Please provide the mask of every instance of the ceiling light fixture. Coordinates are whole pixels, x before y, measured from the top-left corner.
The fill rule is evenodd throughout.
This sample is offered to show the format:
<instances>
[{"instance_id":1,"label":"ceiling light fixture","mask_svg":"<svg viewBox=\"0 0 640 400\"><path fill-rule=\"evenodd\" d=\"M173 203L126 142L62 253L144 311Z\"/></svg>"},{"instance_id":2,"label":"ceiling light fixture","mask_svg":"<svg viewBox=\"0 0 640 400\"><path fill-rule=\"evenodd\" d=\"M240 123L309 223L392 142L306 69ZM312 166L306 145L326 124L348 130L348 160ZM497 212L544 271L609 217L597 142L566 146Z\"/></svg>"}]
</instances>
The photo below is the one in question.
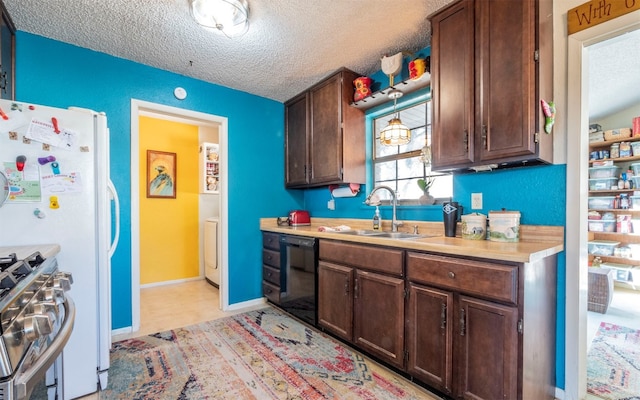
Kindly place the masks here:
<instances>
[{"instance_id":1,"label":"ceiling light fixture","mask_svg":"<svg viewBox=\"0 0 640 400\"><path fill-rule=\"evenodd\" d=\"M249 25L248 17L249 11L247 0L191 0L191 10L193 17L196 21L200 25L222 35L229 37L239 36L247 32Z\"/></svg>"},{"instance_id":2,"label":"ceiling light fixture","mask_svg":"<svg viewBox=\"0 0 640 400\"><path fill-rule=\"evenodd\" d=\"M389 121L389 125L380 132L380 144L387 146L394 146L403 145L409 143L411 139L411 132L409 128L402 123L399 117L399 114L396 110L397 99L403 95L403 93L397 89L393 89L389 92L388 96L394 100L394 117Z\"/></svg>"}]
</instances>

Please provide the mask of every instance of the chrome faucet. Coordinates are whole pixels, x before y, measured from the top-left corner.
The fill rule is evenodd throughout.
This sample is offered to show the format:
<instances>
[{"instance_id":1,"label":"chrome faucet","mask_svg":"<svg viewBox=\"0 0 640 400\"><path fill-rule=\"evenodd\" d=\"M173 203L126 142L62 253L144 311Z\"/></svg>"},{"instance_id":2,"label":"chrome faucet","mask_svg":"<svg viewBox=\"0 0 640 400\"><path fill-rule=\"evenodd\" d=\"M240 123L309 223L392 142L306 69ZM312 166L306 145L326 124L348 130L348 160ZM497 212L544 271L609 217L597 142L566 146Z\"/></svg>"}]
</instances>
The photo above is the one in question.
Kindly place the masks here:
<instances>
[{"instance_id":1,"label":"chrome faucet","mask_svg":"<svg viewBox=\"0 0 640 400\"><path fill-rule=\"evenodd\" d=\"M392 232L398 232L398 227L403 225L403 221L397 221L396 215L397 201L397 196L395 191L389 187L380 185L374 188L371 192L367 197L364 204L371 205L379 205L381 202L373 203L372 204L371 199L375 192L376 192L380 189L385 189L391 193L392 199Z\"/></svg>"}]
</instances>

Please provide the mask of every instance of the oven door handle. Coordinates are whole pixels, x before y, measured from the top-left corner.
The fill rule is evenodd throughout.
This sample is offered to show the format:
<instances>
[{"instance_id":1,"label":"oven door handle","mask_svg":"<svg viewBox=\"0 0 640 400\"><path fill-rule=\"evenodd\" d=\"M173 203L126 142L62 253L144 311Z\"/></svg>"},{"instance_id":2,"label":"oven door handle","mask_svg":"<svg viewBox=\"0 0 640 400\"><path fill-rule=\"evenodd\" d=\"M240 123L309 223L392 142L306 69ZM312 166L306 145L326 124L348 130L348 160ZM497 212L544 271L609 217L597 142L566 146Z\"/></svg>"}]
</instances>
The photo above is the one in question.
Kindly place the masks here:
<instances>
[{"instance_id":1,"label":"oven door handle","mask_svg":"<svg viewBox=\"0 0 640 400\"><path fill-rule=\"evenodd\" d=\"M76 310L74 302L70 297L66 297L64 304L65 306L65 318L61 327L52 344L48 347L28 370L18 375L15 380L14 385L15 398L18 400L26 399L37 383L46 373L49 368L62 351L72 333L75 318Z\"/></svg>"}]
</instances>

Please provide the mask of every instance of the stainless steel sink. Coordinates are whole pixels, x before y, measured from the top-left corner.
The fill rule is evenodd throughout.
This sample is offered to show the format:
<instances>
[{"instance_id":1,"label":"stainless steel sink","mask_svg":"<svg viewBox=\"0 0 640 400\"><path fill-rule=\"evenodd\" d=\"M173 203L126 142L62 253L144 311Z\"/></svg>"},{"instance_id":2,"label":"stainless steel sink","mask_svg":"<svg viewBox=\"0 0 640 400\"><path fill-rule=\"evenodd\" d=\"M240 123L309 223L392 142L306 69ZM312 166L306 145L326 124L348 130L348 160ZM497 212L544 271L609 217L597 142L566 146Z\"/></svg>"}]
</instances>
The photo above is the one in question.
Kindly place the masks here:
<instances>
[{"instance_id":1,"label":"stainless steel sink","mask_svg":"<svg viewBox=\"0 0 640 400\"><path fill-rule=\"evenodd\" d=\"M394 232L371 230L352 230L350 231L336 232L338 233L351 235L364 236L378 237L382 238L403 239L411 239L433 237L430 235L417 234L405 232Z\"/></svg>"}]
</instances>

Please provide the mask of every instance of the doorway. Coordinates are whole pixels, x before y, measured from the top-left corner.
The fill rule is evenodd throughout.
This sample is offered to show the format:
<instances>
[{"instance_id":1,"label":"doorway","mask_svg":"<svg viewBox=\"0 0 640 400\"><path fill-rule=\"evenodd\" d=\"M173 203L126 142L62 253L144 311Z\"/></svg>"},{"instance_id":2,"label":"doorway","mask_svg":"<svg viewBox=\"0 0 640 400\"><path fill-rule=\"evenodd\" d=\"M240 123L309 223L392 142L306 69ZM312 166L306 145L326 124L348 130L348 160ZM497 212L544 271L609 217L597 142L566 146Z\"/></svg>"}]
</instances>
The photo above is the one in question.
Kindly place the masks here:
<instances>
[{"instance_id":1,"label":"doorway","mask_svg":"<svg viewBox=\"0 0 640 400\"><path fill-rule=\"evenodd\" d=\"M228 170L226 161L228 150L228 122L226 118L178 108L132 99L131 104L131 242L131 256L132 330L136 333L140 328L140 231L140 192L139 117L144 116L198 126L204 131L214 126L218 133L220 165L219 178L219 234L220 285L219 296L219 303L222 310L228 309L227 273L228 259L228 227L227 218ZM204 271L202 267L199 274L204 278Z\"/></svg>"},{"instance_id":2,"label":"doorway","mask_svg":"<svg viewBox=\"0 0 640 400\"><path fill-rule=\"evenodd\" d=\"M565 349L565 400L585 399L586 395L587 315L588 258L587 254L588 230L587 226L588 170L588 136L581 133L588 131L588 54L590 46L640 28L640 11L635 11L569 36L567 52L568 56L567 77L568 88L567 137L572 146L567 146L567 169L566 244L566 306Z\"/></svg>"}]
</instances>

